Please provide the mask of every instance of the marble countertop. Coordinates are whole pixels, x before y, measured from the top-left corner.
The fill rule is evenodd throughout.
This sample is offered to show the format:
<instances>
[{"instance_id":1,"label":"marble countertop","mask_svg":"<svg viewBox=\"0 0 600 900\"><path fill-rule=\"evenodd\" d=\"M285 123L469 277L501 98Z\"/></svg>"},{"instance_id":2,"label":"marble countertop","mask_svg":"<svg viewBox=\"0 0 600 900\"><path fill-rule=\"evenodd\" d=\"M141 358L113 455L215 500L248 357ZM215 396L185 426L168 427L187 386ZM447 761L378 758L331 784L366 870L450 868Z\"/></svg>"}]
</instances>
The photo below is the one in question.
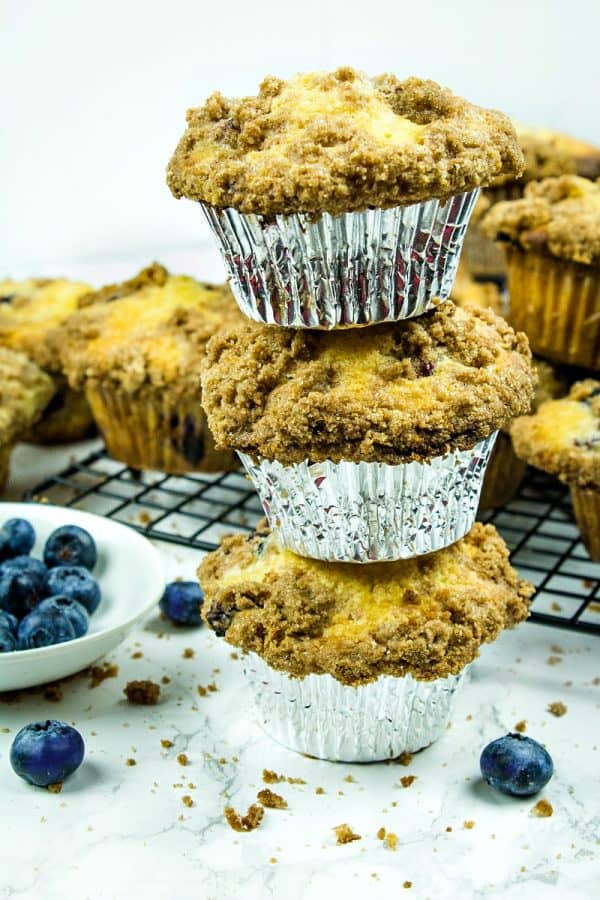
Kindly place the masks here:
<instances>
[{"instance_id":1,"label":"marble countertop","mask_svg":"<svg viewBox=\"0 0 600 900\"><path fill-rule=\"evenodd\" d=\"M0 897L73 900L196 898L261 898L376 898L403 895L414 898L588 898L594 896L600 873L598 850L600 647L597 638L526 623L485 648L458 700L452 724L436 745L414 756L410 764L333 764L299 756L272 742L256 724L239 663L231 659L231 649L206 629L175 631L151 614L110 657L120 672L93 689L84 675L63 683L58 701L30 691L0 705L0 789L2 800L2 838L0 842ZM540 819L531 813L537 799L515 800L493 793L479 778L478 759L484 744L525 720L527 733L547 745L554 758L556 774L543 793L553 808L552 816ZM75 723L87 742L86 762L57 795L31 787L14 776L7 760L12 736L26 723L49 716ZM231 831L222 814L227 804L244 813L262 787L264 767L303 782L276 786L288 803L287 810L267 810L261 827L246 835ZM20 447L15 454L11 492L15 496L67 462L73 451ZM168 679L157 707L128 705L122 691L127 681L138 678ZM168 577L193 577L199 555L165 544L157 544L168 562ZM362 839L339 846L332 828L346 822ZM376 836L382 827L399 838L394 851ZM548 712L548 704L560 700L568 707L559 719ZM402 787L402 776L417 776L410 786ZM177 761L185 753L188 765Z\"/></svg>"}]
</instances>

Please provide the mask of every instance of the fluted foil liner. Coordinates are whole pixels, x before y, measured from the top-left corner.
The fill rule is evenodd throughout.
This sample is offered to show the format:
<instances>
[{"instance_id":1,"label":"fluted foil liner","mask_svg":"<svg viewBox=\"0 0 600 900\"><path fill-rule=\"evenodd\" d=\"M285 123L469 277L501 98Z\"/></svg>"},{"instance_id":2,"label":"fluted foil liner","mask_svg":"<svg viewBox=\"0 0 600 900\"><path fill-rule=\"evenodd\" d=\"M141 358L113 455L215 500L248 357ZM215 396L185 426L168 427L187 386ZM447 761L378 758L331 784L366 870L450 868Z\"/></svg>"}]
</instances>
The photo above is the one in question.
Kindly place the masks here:
<instances>
[{"instance_id":1,"label":"fluted foil liner","mask_svg":"<svg viewBox=\"0 0 600 900\"><path fill-rule=\"evenodd\" d=\"M288 466L269 460L256 461L241 452L240 458L258 493L270 524L284 546L301 555L324 560L362 563L409 558L439 550L457 541L471 529L477 512L482 482L495 439L496 432L471 449L433 458L428 463L414 462L398 465L349 461L297 464Z\"/></svg>"},{"instance_id":2,"label":"fluted foil liner","mask_svg":"<svg viewBox=\"0 0 600 900\"><path fill-rule=\"evenodd\" d=\"M258 215L244 215L231 208L220 209L201 203L204 214L217 239L239 306L247 316L256 321L284 326L328 329L398 320L420 315L450 295L469 219L479 191L475 190L442 201L435 199L409 206L347 213L337 216L324 213L314 222L305 213L269 218Z\"/></svg>"},{"instance_id":3,"label":"fluted foil liner","mask_svg":"<svg viewBox=\"0 0 600 900\"><path fill-rule=\"evenodd\" d=\"M381 676L374 682L355 687L344 685L328 674L310 675L300 679L272 669L257 654L249 654L244 663L244 672L251 685L255 707L260 724L270 737L292 750L326 760L345 762L373 762L396 757L405 752L413 753L428 746L438 739L448 724L457 692L466 675L468 666L455 676L431 681L419 681L408 675L403 677Z\"/></svg>"}]
</instances>

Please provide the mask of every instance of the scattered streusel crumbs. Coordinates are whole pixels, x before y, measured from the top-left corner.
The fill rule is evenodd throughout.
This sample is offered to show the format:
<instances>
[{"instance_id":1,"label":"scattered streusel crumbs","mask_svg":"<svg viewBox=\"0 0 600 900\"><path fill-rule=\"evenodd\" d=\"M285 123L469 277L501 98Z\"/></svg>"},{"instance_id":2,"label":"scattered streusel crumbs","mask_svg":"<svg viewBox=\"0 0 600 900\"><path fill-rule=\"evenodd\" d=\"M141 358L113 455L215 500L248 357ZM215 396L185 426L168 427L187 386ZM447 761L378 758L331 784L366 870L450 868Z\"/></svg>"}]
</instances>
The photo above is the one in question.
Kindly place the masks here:
<instances>
[{"instance_id":1,"label":"scattered streusel crumbs","mask_svg":"<svg viewBox=\"0 0 600 900\"><path fill-rule=\"evenodd\" d=\"M472 820L467 820L463 822L463 826L465 829L470 830L474 828L475 824L476 823Z\"/></svg>"},{"instance_id":2,"label":"scattered streusel crumbs","mask_svg":"<svg viewBox=\"0 0 600 900\"><path fill-rule=\"evenodd\" d=\"M395 851L397 847L398 843L398 838L396 834L391 832L388 832L385 837L385 843L389 849Z\"/></svg>"},{"instance_id":3,"label":"scattered streusel crumbs","mask_svg":"<svg viewBox=\"0 0 600 900\"><path fill-rule=\"evenodd\" d=\"M52 793L57 794L61 792L63 787L64 782L60 781L55 783L47 785L47 790Z\"/></svg>"},{"instance_id":4,"label":"scattered streusel crumbs","mask_svg":"<svg viewBox=\"0 0 600 900\"><path fill-rule=\"evenodd\" d=\"M552 816L553 812L553 808L549 801L541 799L532 807L531 811L531 815L538 817L548 817Z\"/></svg>"},{"instance_id":5,"label":"scattered streusel crumbs","mask_svg":"<svg viewBox=\"0 0 600 900\"><path fill-rule=\"evenodd\" d=\"M164 685L168 685L171 681L170 677L166 675L163 675L161 679L161 683Z\"/></svg>"},{"instance_id":6,"label":"scattered streusel crumbs","mask_svg":"<svg viewBox=\"0 0 600 900\"><path fill-rule=\"evenodd\" d=\"M362 836L354 832L348 824L344 823L331 829L336 833L336 843L339 845L345 844L362 839Z\"/></svg>"},{"instance_id":7,"label":"scattered streusel crumbs","mask_svg":"<svg viewBox=\"0 0 600 900\"><path fill-rule=\"evenodd\" d=\"M549 666L554 666L562 662L562 657L553 655L552 655L548 657L546 661Z\"/></svg>"},{"instance_id":8,"label":"scattered streusel crumbs","mask_svg":"<svg viewBox=\"0 0 600 900\"><path fill-rule=\"evenodd\" d=\"M174 746L174 742L168 739L161 739L160 743L163 748L168 749Z\"/></svg>"},{"instance_id":9,"label":"scattered streusel crumbs","mask_svg":"<svg viewBox=\"0 0 600 900\"><path fill-rule=\"evenodd\" d=\"M129 767L136 766L138 762L133 758L131 757L126 759L125 764L125 765Z\"/></svg>"},{"instance_id":10,"label":"scattered streusel crumbs","mask_svg":"<svg viewBox=\"0 0 600 900\"><path fill-rule=\"evenodd\" d=\"M556 644L552 644L550 647L551 652L556 654L560 654L564 655L566 653L565 652L564 648L560 645ZM588 586L592 587L594 583L592 583Z\"/></svg>"},{"instance_id":11,"label":"scattered streusel crumbs","mask_svg":"<svg viewBox=\"0 0 600 900\"><path fill-rule=\"evenodd\" d=\"M323 787L319 786L315 788L315 794L320 795L324 795L325 793L325 791Z\"/></svg>"},{"instance_id":12,"label":"scattered streusel crumbs","mask_svg":"<svg viewBox=\"0 0 600 900\"><path fill-rule=\"evenodd\" d=\"M449 833L453 831L452 827L451 826L447 826L445 830Z\"/></svg>"},{"instance_id":13,"label":"scattered streusel crumbs","mask_svg":"<svg viewBox=\"0 0 600 900\"><path fill-rule=\"evenodd\" d=\"M181 766L185 766L189 765L189 759L186 753L181 753L176 756L177 761Z\"/></svg>"},{"instance_id":14,"label":"scattered streusel crumbs","mask_svg":"<svg viewBox=\"0 0 600 900\"><path fill-rule=\"evenodd\" d=\"M554 701L548 705L547 709L552 715L556 717L560 717L564 716L567 712L567 706L561 701Z\"/></svg>"},{"instance_id":15,"label":"scattered streusel crumbs","mask_svg":"<svg viewBox=\"0 0 600 900\"><path fill-rule=\"evenodd\" d=\"M346 782L351 783L355 783L355 781L354 777L350 774L346 775L343 780Z\"/></svg>"},{"instance_id":16,"label":"scattered streusel crumbs","mask_svg":"<svg viewBox=\"0 0 600 900\"><path fill-rule=\"evenodd\" d=\"M157 705L160 695L160 685L150 680L134 680L127 683L123 691L130 703L141 705Z\"/></svg>"},{"instance_id":17,"label":"scattered streusel crumbs","mask_svg":"<svg viewBox=\"0 0 600 900\"><path fill-rule=\"evenodd\" d=\"M257 799L264 807L272 809L284 809L288 808L288 802L280 795L271 791L270 789L266 788L259 791L257 795Z\"/></svg>"},{"instance_id":18,"label":"scattered streusel crumbs","mask_svg":"<svg viewBox=\"0 0 600 900\"><path fill-rule=\"evenodd\" d=\"M417 775L407 775L400 778L400 782L403 788L407 788L411 786L417 779Z\"/></svg>"},{"instance_id":19,"label":"scattered streusel crumbs","mask_svg":"<svg viewBox=\"0 0 600 900\"><path fill-rule=\"evenodd\" d=\"M139 515L139 522L144 525L148 524L152 521L151 517L148 512L144 511L142 511Z\"/></svg>"},{"instance_id":20,"label":"scattered streusel crumbs","mask_svg":"<svg viewBox=\"0 0 600 900\"><path fill-rule=\"evenodd\" d=\"M233 660L237 660L239 659L239 655L235 652L231 652L230 654L230 658Z\"/></svg>"},{"instance_id":21,"label":"scattered streusel crumbs","mask_svg":"<svg viewBox=\"0 0 600 900\"><path fill-rule=\"evenodd\" d=\"M195 657L195 651L192 647L187 647L183 649L182 658L187 659L191 659Z\"/></svg>"},{"instance_id":22,"label":"scattered streusel crumbs","mask_svg":"<svg viewBox=\"0 0 600 900\"><path fill-rule=\"evenodd\" d=\"M414 755L408 752L402 752L393 762L401 765L406 767L411 764Z\"/></svg>"},{"instance_id":23,"label":"scattered streusel crumbs","mask_svg":"<svg viewBox=\"0 0 600 900\"><path fill-rule=\"evenodd\" d=\"M44 699L50 702L58 702L62 701L63 697L63 692L61 687L57 684L50 684L44 689L43 694Z\"/></svg>"},{"instance_id":24,"label":"scattered streusel crumbs","mask_svg":"<svg viewBox=\"0 0 600 900\"><path fill-rule=\"evenodd\" d=\"M208 692L206 688L200 685L196 688L198 693L201 697L206 697Z\"/></svg>"},{"instance_id":25,"label":"scattered streusel crumbs","mask_svg":"<svg viewBox=\"0 0 600 900\"><path fill-rule=\"evenodd\" d=\"M194 806L195 805L194 801L190 795L183 795L181 799L182 802L186 807L190 808Z\"/></svg>"},{"instance_id":26,"label":"scattered streusel crumbs","mask_svg":"<svg viewBox=\"0 0 600 900\"><path fill-rule=\"evenodd\" d=\"M235 831L240 832L248 832L257 828L263 820L264 814L264 808L257 804L252 804L248 809L246 815L241 816L231 807L225 807L224 812L225 818L230 827Z\"/></svg>"},{"instance_id":27,"label":"scattered streusel crumbs","mask_svg":"<svg viewBox=\"0 0 600 900\"><path fill-rule=\"evenodd\" d=\"M286 780L288 784L295 784L302 785L307 784L305 780L299 777L294 777L288 776L288 777L284 779Z\"/></svg>"},{"instance_id":28,"label":"scattered streusel crumbs","mask_svg":"<svg viewBox=\"0 0 600 900\"><path fill-rule=\"evenodd\" d=\"M279 774L272 770L263 769L262 776L264 783L268 784L272 784L284 782L286 780L285 776Z\"/></svg>"},{"instance_id":29,"label":"scattered streusel crumbs","mask_svg":"<svg viewBox=\"0 0 600 900\"><path fill-rule=\"evenodd\" d=\"M403 884L403 888L408 889L412 887L412 882L408 880L405 880Z\"/></svg>"},{"instance_id":30,"label":"scattered streusel crumbs","mask_svg":"<svg viewBox=\"0 0 600 900\"><path fill-rule=\"evenodd\" d=\"M554 612L560 612L562 611L562 607L558 602L554 601L553 601L551 605L551 610Z\"/></svg>"},{"instance_id":31,"label":"scattered streusel crumbs","mask_svg":"<svg viewBox=\"0 0 600 900\"><path fill-rule=\"evenodd\" d=\"M278 862L277 858L273 857L272 856L269 860L270 865L271 864L275 864Z\"/></svg>"},{"instance_id":32,"label":"scattered streusel crumbs","mask_svg":"<svg viewBox=\"0 0 600 900\"><path fill-rule=\"evenodd\" d=\"M386 835L386 831L385 827L381 826L378 830L376 834L376 837L380 840L384 840Z\"/></svg>"},{"instance_id":33,"label":"scattered streusel crumbs","mask_svg":"<svg viewBox=\"0 0 600 900\"><path fill-rule=\"evenodd\" d=\"M89 670L90 680L89 688L95 688L101 684L106 679L117 677L119 673L119 666L113 663L105 662L98 665L91 666Z\"/></svg>"},{"instance_id":34,"label":"scattered streusel crumbs","mask_svg":"<svg viewBox=\"0 0 600 900\"><path fill-rule=\"evenodd\" d=\"M518 722L514 725L514 730L519 733L524 733L526 730L527 725L526 720L522 720Z\"/></svg>"},{"instance_id":35,"label":"scattered streusel crumbs","mask_svg":"<svg viewBox=\"0 0 600 900\"><path fill-rule=\"evenodd\" d=\"M143 658L143 653L140 651L135 651L131 656L131 658L136 660L139 659Z\"/></svg>"}]
</instances>

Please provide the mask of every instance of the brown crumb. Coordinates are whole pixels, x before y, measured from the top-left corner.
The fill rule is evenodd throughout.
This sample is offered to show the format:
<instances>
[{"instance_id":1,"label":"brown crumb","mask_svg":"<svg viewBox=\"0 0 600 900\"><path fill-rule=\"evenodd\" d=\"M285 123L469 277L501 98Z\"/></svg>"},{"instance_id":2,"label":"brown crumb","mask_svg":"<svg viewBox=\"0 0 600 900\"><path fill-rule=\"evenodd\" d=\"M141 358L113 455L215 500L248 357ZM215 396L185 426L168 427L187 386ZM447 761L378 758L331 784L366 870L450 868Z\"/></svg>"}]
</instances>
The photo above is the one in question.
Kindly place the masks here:
<instances>
[{"instance_id":1,"label":"brown crumb","mask_svg":"<svg viewBox=\"0 0 600 900\"><path fill-rule=\"evenodd\" d=\"M354 777L350 774L346 775L343 780L348 783L355 783L355 781Z\"/></svg>"},{"instance_id":2,"label":"brown crumb","mask_svg":"<svg viewBox=\"0 0 600 900\"><path fill-rule=\"evenodd\" d=\"M231 807L225 807L224 814L227 822L234 831L241 832L248 832L257 828L260 824L264 816L264 808L257 804L253 804L249 807L245 816L241 816Z\"/></svg>"},{"instance_id":3,"label":"brown crumb","mask_svg":"<svg viewBox=\"0 0 600 900\"><path fill-rule=\"evenodd\" d=\"M451 826L447 826L445 830L449 833L453 830Z\"/></svg>"},{"instance_id":4,"label":"brown crumb","mask_svg":"<svg viewBox=\"0 0 600 900\"><path fill-rule=\"evenodd\" d=\"M61 688L58 684L51 684L47 685L43 692L44 699L50 702L58 702L62 701L63 697L63 692Z\"/></svg>"},{"instance_id":5,"label":"brown crumb","mask_svg":"<svg viewBox=\"0 0 600 900\"><path fill-rule=\"evenodd\" d=\"M542 799L537 802L531 810L531 815L538 817L548 817L552 816L553 812L553 807L546 799Z\"/></svg>"},{"instance_id":6,"label":"brown crumb","mask_svg":"<svg viewBox=\"0 0 600 900\"><path fill-rule=\"evenodd\" d=\"M521 720L515 724L514 729L516 731L520 733L524 733L526 730L527 725L526 720Z\"/></svg>"},{"instance_id":7,"label":"brown crumb","mask_svg":"<svg viewBox=\"0 0 600 900\"><path fill-rule=\"evenodd\" d=\"M299 777L293 777L289 776L284 780L286 780L288 784L295 784L302 785L307 784L305 780Z\"/></svg>"},{"instance_id":8,"label":"brown crumb","mask_svg":"<svg viewBox=\"0 0 600 900\"><path fill-rule=\"evenodd\" d=\"M217 692L218 688L215 682L213 681L207 685L207 688L209 692Z\"/></svg>"},{"instance_id":9,"label":"brown crumb","mask_svg":"<svg viewBox=\"0 0 600 900\"><path fill-rule=\"evenodd\" d=\"M161 682L164 686L165 685L169 684L171 681L170 677L166 675L164 675L163 677L162 675Z\"/></svg>"},{"instance_id":10,"label":"brown crumb","mask_svg":"<svg viewBox=\"0 0 600 900\"><path fill-rule=\"evenodd\" d=\"M398 838L397 835L389 831L385 837L385 843L390 850L396 850L398 842Z\"/></svg>"},{"instance_id":11,"label":"brown crumb","mask_svg":"<svg viewBox=\"0 0 600 900\"><path fill-rule=\"evenodd\" d=\"M132 659L139 659L143 658L143 653L140 651L135 651L131 656Z\"/></svg>"},{"instance_id":12,"label":"brown crumb","mask_svg":"<svg viewBox=\"0 0 600 900\"><path fill-rule=\"evenodd\" d=\"M231 652L230 654L230 658L233 660L237 660L239 659L239 655L235 652Z\"/></svg>"},{"instance_id":13,"label":"brown crumb","mask_svg":"<svg viewBox=\"0 0 600 900\"><path fill-rule=\"evenodd\" d=\"M562 607L558 602L554 601L553 601L551 605L551 610L554 612L560 612L562 611Z\"/></svg>"},{"instance_id":14,"label":"brown crumb","mask_svg":"<svg viewBox=\"0 0 600 900\"><path fill-rule=\"evenodd\" d=\"M219 757L218 761L220 765L225 765L227 762L227 758L223 757Z\"/></svg>"},{"instance_id":15,"label":"brown crumb","mask_svg":"<svg viewBox=\"0 0 600 900\"><path fill-rule=\"evenodd\" d=\"M403 888L408 889L412 887L412 882L408 880L405 880L403 884Z\"/></svg>"},{"instance_id":16,"label":"brown crumb","mask_svg":"<svg viewBox=\"0 0 600 900\"><path fill-rule=\"evenodd\" d=\"M476 823L472 820L467 820L463 822L463 826L465 829L470 830L474 828L475 824Z\"/></svg>"},{"instance_id":17,"label":"brown crumb","mask_svg":"<svg viewBox=\"0 0 600 900\"><path fill-rule=\"evenodd\" d=\"M259 791L257 795L257 798L262 805L271 809L284 809L288 808L288 803L283 797L267 788Z\"/></svg>"},{"instance_id":18,"label":"brown crumb","mask_svg":"<svg viewBox=\"0 0 600 900\"><path fill-rule=\"evenodd\" d=\"M556 654L560 654L564 655L565 654L565 650L564 649L561 645L553 644L550 647L551 652Z\"/></svg>"},{"instance_id":19,"label":"brown crumb","mask_svg":"<svg viewBox=\"0 0 600 900\"><path fill-rule=\"evenodd\" d=\"M473 718L472 714L468 714L466 717L466 721L471 721Z\"/></svg>"},{"instance_id":20,"label":"brown crumb","mask_svg":"<svg viewBox=\"0 0 600 900\"><path fill-rule=\"evenodd\" d=\"M417 775L407 775L400 778L400 782L403 788L407 788L411 786L417 779Z\"/></svg>"},{"instance_id":21,"label":"brown crumb","mask_svg":"<svg viewBox=\"0 0 600 900\"><path fill-rule=\"evenodd\" d=\"M137 765L137 761L133 758L129 758L125 760L125 765L129 767L135 766Z\"/></svg>"},{"instance_id":22,"label":"brown crumb","mask_svg":"<svg viewBox=\"0 0 600 900\"><path fill-rule=\"evenodd\" d=\"M381 826L378 830L376 834L376 837L380 840L384 840L386 835L386 831L385 827Z\"/></svg>"},{"instance_id":23,"label":"brown crumb","mask_svg":"<svg viewBox=\"0 0 600 900\"><path fill-rule=\"evenodd\" d=\"M272 864L276 864L278 860L274 857L272 857L269 859L269 863Z\"/></svg>"},{"instance_id":24,"label":"brown crumb","mask_svg":"<svg viewBox=\"0 0 600 900\"><path fill-rule=\"evenodd\" d=\"M336 843L339 845L346 844L361 839L362 836L354 832L348 824L344 823L343 824L336 826L332 829L336 835Z\"/></svg>"},{"instance_id":25,"label":"brown crumb","mask_svg":"<svg viewBox=\"0 0 600 900\"><path fill-rule=\"evenodd\" d=\"M188 756L184 753L179 753L176 758L178 763L182 766L186 766L189 764L189 760Z\"/></svg>"},{"instance_id":26,"label":"brown crumb","mask_svg":"<svg viewBox=\"0 0 600 900\"><path fill-rule=\"evenodd\" d=\"M319 786L315 788L315 794L320 795L324 795L325 793L325 791L323 787Z\"/></svg>"},{"instance_id":27,"label":"brown crumb","mask_svg":"<svg viewBox=\"0 0 600 900\"><path fill-rule=\"evenodd\" d=\"M173 747L174 745L173 741L172 741L168 739L161 739L160 743L163 748L167 749Z\"/></svg>"},{"instance_id":28,"label":"brown crumb","mask_svg":"<svg viewBox=\"0 0 600 900\"><path fill-rule=\"evenodd\" d=\"M123 691L130 703L141 705L157 705L160 695L160 686L150 680L134 680L127 683Z\"/></svg>"},{"instance_id":29,"label":"brown crumb","mask_svg":"<svg viewBox=\"0 0 600 900\"><path fill-rule=\"evenodd\" d=\"M195 651L193 648L187 647L183 650L182 657L182 658L187 659L191 659L195 657Z\"/></svg>"},{"instance_id":30,"label":"brown crumb","mask_svg":"<svg viewBox=\"0 0 600 900\"><path fill-rule=\"evenodd\" d=\"M64 782L61 781L56 783L50 784L47 786L47 790L52 793L57 794L61 792L63 787Z\"/></svg>"},{"instance_id":31,"label":"brown crumb","mask_svg":"<svg viewBox=\"0 0 600 900\"><path fill-rule=\"evenodd\" d=\"M190 808L194 806L195 805L194 801L190 795L184 795L181 799L183 804L187 807Z\"/></svg>"},{"instance_id":32,"label":"brown crumb","mask_svg":"<svg viewBox=\"0 0 600 900\"><path fill-rule=\"evenodd\" d=\"M119 673L119 666L113 663L106 662L90 667L89 671L90 679L90 688L95 688L101 684L105 679L117 677Z\"/></svg>"},{"instance_id":33,"label":"brown crumb","mask_svg":"<svg viewBox=\"0 0 600 900\"><path fill-rule=\"evenodd\" d=\"M201 697L206 697L208 692L207 692L206 688L200 685L199 685L197 689L198 693Z\"/></svg>"},{"instance_id":34,"label":"brown crumb","mask_svg":"<svg viewBox=\"0 0 600 900\"><path fill-rule=\"evenodd\" d=\"M393 761L396 763L406 767L412 762L413 754L407 752L403 752Z\"/></svg>"},{"instance_id":35,"label":"brown crumb","mask_svg":"<svg viewBox=\"0 0 600 900\"><path fill-rule=\"evenodd\" d=\"M269 784L281 783L281 782L285 781L285 776L277 774L274 770L263 769L262 776L264 783Z\"/></svg>"},{"instance_id":36,"label":"brown crumb","mask_svg":"<svg viewBox=\"0 0 600 900\"><path fill-rule=\"evenodd\" d=\"M561 701L554 701L548 705L547 709L552 715L556 717L560 717L564 716L567 712L567 706Z\"/></svg>"},{"instance_id":37,"label":"brown crumb","mask_svg":"<svg viewBox=\"0 0 600 900\"><path fill-rule=\"evenodd\" d=\"M146 525L148 524L152 521L151 517L148 512L142 511L139 515L139 520L141 524Z\"/></svg>"},{"instance_id":38,"label":"brown crumb","mask_svg":"<svg viewBox=\"0 0 600 900\"><path fill-rule=\"evenodd\" d=\"M548 657L546 661L549 666L554 666L562 662L562 658L558 656L554 655L552 655Z\"/></svg>"}]
</instances>

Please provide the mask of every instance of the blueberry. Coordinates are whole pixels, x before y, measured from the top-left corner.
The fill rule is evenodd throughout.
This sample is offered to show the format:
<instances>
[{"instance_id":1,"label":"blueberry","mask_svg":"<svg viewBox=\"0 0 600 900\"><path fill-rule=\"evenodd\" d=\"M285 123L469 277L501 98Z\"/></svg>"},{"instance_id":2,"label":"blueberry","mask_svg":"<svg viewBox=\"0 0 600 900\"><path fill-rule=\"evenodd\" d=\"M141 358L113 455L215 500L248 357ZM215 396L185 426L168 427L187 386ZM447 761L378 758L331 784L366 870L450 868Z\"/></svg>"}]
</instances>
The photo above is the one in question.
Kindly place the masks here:
<instances>
[{"instance_id":1,"label":"blueberry","mask_svg":"<svg viewBox=\"0 0 600 900\"><path fill-rule=\"evenodd\" d=\"M16 635L18 628L18 620L15 616L3 609L0 609L0 629L9 631Z\"/></svg>"},{"instance_id":2,"label":"blueberry","mask_svg":"<svg viewBox=\"0 0 600 900\"><path fill-rule=\"evenodd\" d=\"M51 617L66 615L70 622L74 630L76 638L83 636L87 633L89 625L89 616L84 606L73 599L65 596L58 595L49 597L42 601L37 608L37 612L41 615Z\"/></svg>"},{"instance_id":3,"label":"blueberry","mask_svg":"<svg viewBox=\"0 0 600 900\"><path fill-rule=\"evenodd\" d=\"M44 551L44 562L49 568L66 565L71 566L82 566L91 571L95 566L97 558L96 545L91 535L82 528L72 525L67 525L58 528L51 534L46 543Z\"/></svg>"},{"instance_id":4,"label":"blueberry","mask_svg":"<svg viewBox=\"0 0 600 900\"><path fill-rule=\"evenodd\" d=\"M17 650L17 639L15 633L7 627L0 626L0 653L11 652Z\"/></svg>"},{"instance_id":5,"label":"blueberry","mask_svg":"<svg viewBox=\"0 0 600 900\"><path fill-rule=\"evenodd\" d=\"M85 747L81 734L74 728L63 722L52 720L47 720L29 724L20 730L15 737L10 750L10 762L15 773L28 782L38 786L46 786L61 782L78 769L84 759Z\"/></svg>"},{"instance_id":6,"label":"blueberry","mask_svg":"<svg viewBox=\"0 0 600 900\"><path fill-rule=\"evenodd\" d=\"M26 555L22 555L6 560L0 564L0 577L10 571L29 571L33 572L42 579L46 577L47 568L42 561Z\"/></svg>"},{"instance_id":7,"label":"blueberry","mask_svg":"<svg viewBox=\"0 0 600 900\"><path fill-rule=\"evenodd\" d=\"M482 776L493 788L507 794L515 796L531 796L537 793L548 783L553 773L553 762L547 751L536 741L519 733L510 733L490 743L482 751L480 762Z\"/></svg>"},{"instance_id":8,"label":"blueberry","mask_svg":"<svg viewBox=\"0 0 600 900\"><path fill-rule=\"evenodd\" d=\"M14 557L22 555L28 555L31 551L34 545L36 537L35 532L32 526L27 520L20 518L14 518L6 521L0 530L7 539L6 550L7 557Z\"/></svg>"},{"instance_id":9,"label":"blueberry","mask_svg":"<svg viewBox=\"0 0 600 900\"><path fill-rule=\"evenodd\" d=\"M47 646L73 640L77 636L70 614L63 609L55 607L40 611L39 606L21 620L18 630L19 649L23 650Z\"/></svg>"},{"instance_id":10,"label":"blueberry","mask_svg":"<svg viewBox=\"0 0 600 900\"><path fill-rule=\"evenodd\" d=\"M84 606L89 614L94 613L100 602L101 596L100 587L87 569L81 566L58 566L48 571L45 581L46 592L48 596L60 595L69 597Z\"/></svg>"},{"instance_id":11,"label":"blueberry","mask_svg":"<svg viewBox=\"0 0 600 900\"><path fill-rule=\"evenodd\" d=\"M42 600L45 595L44 579L39 577L35 570L27 569L23 570L10 570L0 576L0 607L19 618L23 617L35 607Z\"/></svg>"},{"instance_id":12,"label":"blueberry","mask_svg":"<svg viewBox=\"0 0 600 900\"><path fill-rule=\"evenodd\" d=\"M173 623L181 625L200 625L202 621L200 612L204 599L204 595L197 582L173 582L167 585L159 604L161 610Z\"/></svg>"}]
</instances>

